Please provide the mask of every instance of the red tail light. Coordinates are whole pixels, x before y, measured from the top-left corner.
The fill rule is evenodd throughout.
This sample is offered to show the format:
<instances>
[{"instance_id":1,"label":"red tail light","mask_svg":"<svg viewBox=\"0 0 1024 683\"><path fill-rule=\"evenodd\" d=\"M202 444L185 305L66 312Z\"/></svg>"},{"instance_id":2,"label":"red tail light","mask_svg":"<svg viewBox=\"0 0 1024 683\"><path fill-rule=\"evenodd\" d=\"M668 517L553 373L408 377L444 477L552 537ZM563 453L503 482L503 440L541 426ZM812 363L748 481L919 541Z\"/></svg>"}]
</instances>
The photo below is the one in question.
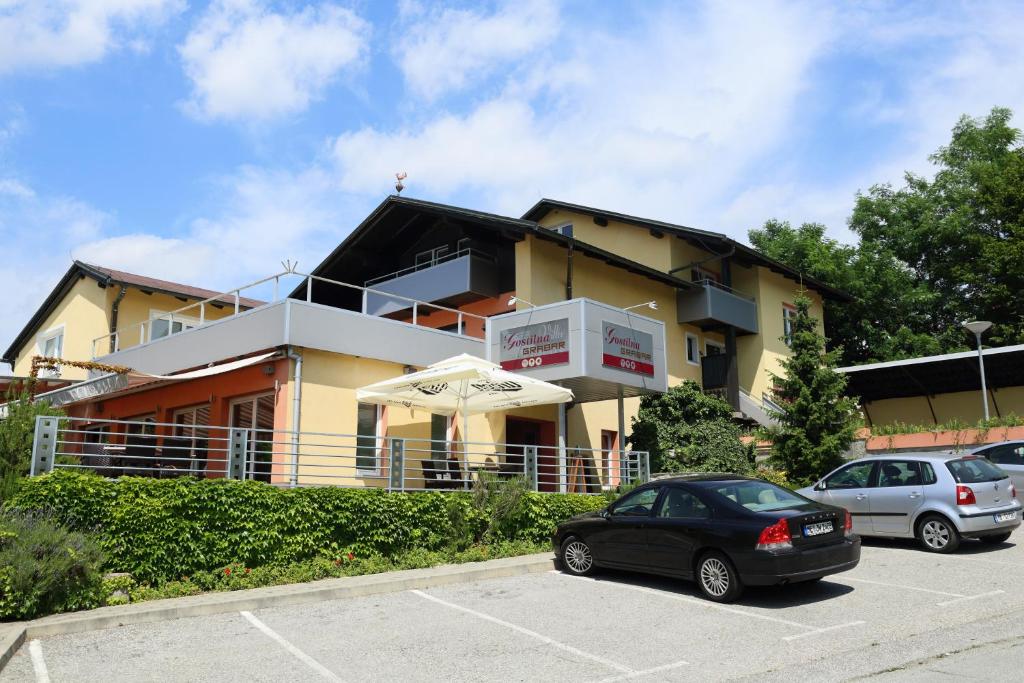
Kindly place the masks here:
<instances>
[{"instance_id":1,"label":"red tail light","mask_svg":"<svg viewBox=\"0 0 1024 683\"><path fill-rule=\"evenodd\" d=\"M844 527L844 535L848 537L852 535L853 533L852 515L848 510L844 510L845 514Z\"/></svg>"},{"instance_id":2,"label":"red tail light","mask_svg":"<svg viewBox=\"0 0 1024 683\"><path fill-rule=\"evenodd\" d=\"M1015 486L1011 482L1010 487L1010 494L1012 498L1017 498L1017 492Z\"/></svg>"},{"instance_id":3,"label":"red tail light","mask_svg":"<svg viewBox=\"0 0 1024 683\"><path fill-rule=\"evenodd\" d=\"M778 522L762 530L755 549L762 550L775 550L792 548L791 537L787 521L781 518Z\"/></svg>"},{"instance_id":4,"label":"red tail light","mask_svg":"<svg viewBox=\"0 0 1024 683\"><path fill-rule=\"evenodd\" d=\"M957 505L963 506L970 505L975 505L977 501L974 493L972 489L966 485L958 484L956 488Z\"/></svg>"}]
</instances>

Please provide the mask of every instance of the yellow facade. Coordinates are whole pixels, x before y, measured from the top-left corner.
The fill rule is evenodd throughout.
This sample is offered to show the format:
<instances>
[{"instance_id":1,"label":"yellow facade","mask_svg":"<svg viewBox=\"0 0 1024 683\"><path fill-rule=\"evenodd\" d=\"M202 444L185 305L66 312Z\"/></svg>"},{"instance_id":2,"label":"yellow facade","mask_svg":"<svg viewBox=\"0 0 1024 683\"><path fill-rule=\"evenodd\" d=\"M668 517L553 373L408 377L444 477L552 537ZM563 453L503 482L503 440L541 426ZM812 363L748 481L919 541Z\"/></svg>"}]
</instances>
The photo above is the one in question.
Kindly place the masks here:
<instances>
[{"instance_id":1,"label":"yellow facade","mask_svg":"<svg viewBox=\"0 0 1024 683\"><path fill-rule=\"evenodd\" d=\"M864 407L866 416L874 427L894 424L923 425L948 423L955 420L974 425L984 417L980 390L938 394L929 398L921 396L887 399L868 402ZM989 408L991 417L1012 415L1024 416L1024 387L1004 387L999 389L990 390Z\"/></svg>"},{"instance_id":2,"label":"yellow facade","mask_svg":"<svg viewBox=\"0 0 1024 683\"><path fill-rule=\"evenodd\" d=\"M71 288L31 338L19 349L13 369L14 376L28 376L31 370L32 357L43 353L43 343L46 338L59 332L63 333L61 357L68 360L87 361L110 352L110 329L114 305L122 287L117 283L104 287L91 277L81 277ZM197 300L155 292L147 292L129 285L124 296L118 304L117 325L117 337L119 348L124 349L150 340L149 318L190 306L188 310L176 315L174 319L189 325L199 325L200 317L199 306L192 306ZM213 320L231 315L235 312L232 304L219 305L205 304L202 319ZM81 380L87 378L88 370L65 366L59 372L62 379Z\"/></svg>"},{"instance_id":3,"label":"yellow facade","mask_svg":"<svg viewBox=\"0 0 1024 683\"><path fill-rule=\"evenodd\" d=\"M14 375L24 377L31 373L32 356L43 355L43 340L50 335L60 332L63 336L61 356L65 358L77 360L92 360L92 340L108 332L109 328L106 291L90 278L82 278L76 282L38 329L35 335L20 348L14 364ZM60 373L62 378L77 380L86 378L87 370L65 366Z\"/></svg>"}]
</instances>

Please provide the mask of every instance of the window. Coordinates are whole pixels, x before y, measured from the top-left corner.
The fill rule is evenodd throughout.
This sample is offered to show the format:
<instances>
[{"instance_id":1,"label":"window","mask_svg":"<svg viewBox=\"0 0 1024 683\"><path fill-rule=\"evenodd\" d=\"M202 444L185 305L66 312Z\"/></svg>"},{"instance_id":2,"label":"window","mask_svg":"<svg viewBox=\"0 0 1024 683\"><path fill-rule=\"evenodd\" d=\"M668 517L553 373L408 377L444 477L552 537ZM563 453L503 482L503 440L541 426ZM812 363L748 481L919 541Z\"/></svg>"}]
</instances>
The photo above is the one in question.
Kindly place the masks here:
<instances>
[{"instance_id":1,"label":"window","mask_svg":"<svg viewBox=\"0 0 1024 683\"><path fill-rule=\"evenodd\" d=\"M707 505L693 493L679 488L672 487L668 489L656 516L662 518L687 519L706 519L711 517L711 512Z\"/></svg>"},{"instance_id":2,"label":"window","mask_svg":"<svg viewBox=\"0 0 1024 683\"><path fill-rule=\"evenodd\" d=\"M434 460L447 460L448 456L448 447L447 443L450 418L443 415L431 414L431 458Z\"/></svg>"},{"instance_id":3,"label":"window","mask_svg":"<svg viewBox=\"0 0 1024 683\"><path fill-rule=\"evenodd\" d=\"M693 365L700 365L699 344L699 339L697 336L690 333L686 333L686 358L687 362Z\"/></svg>"},{"instance_id":4,"label":"window","mask_svg":"<svg viewBox=\"0 0 1024 683\"><path fill-rule=\"evenodd\" d=\"M656 488L649 488L629 494L614 505L612 510L612 514L618 516L648 516L657 498L660 489Z\"/></svg>"},{"instance_id":5,"label":"window","mask_svg":"<svg viewBox=\"0 0 1024 683\"><path fill-rule=\"evenodd\" d=\"M64 326L62 325L40 335L37 340L37 347L40 355L49 358L62 358L63 346ZM60 377L60 368L45 369L40 375L48 377Z\"/></svg>"},{"instance_id":6,"label":"window","mask_svg":"<svg viewBox=\"0 0 1024 683\"><path fill-rule=\"evenodd\" d=\"M153 309L150 312L150 341L158 339L187 330L192 329L199 326L199 320L195 318L170 313Z\"/></svg>"},{"instance_id":7,"label":"window","mask_svg":"<svg viewBox=\"0 0 1024 683\"><path fill-rule=\"evenodd\" d=\"M866 461L852 464L842 469L834 474L825 481L826 488L831 489L845 489L864 488L869 487L872 479L872 474L876 465L875 461Z\"/></svg>"},{"instance_id":8,"label":"window","mask_svg":"<svg viewBox=\"0 0 1024 683\"><path fill-rule=\"evenodd\" d=\"M783 336L787 345L791 345L792 341L793 327L796 315L796 308L789 304L783 304Z\"/></svg>"},{"instance_id":9,"label":"window","mask_svg":"<svg viewBox=\"0 0 1024 683\"><path fill-rule=\"evenodd\" d=\"M713 486L711 490L723 497L752 511L772 511L790 508L796 505L802 505L808 502L804 498L790 491L764 481L749 480L729 483Z\"/></svg>"},{"instance_id":10,"label":"window","mask_svg":"<svg viewBox=\"0 0 1024 683\"><path fill-rule=\"evenodd\" d=\"M917 486L922 485L923 481L920 463L916 461L882 461L880 465L879 487L886 487Z\"/></svg>"},{"instance_id":11,"label":"window","mask_svg":"<svg viewBox=\"0 0 1024 683\"><path fill-rule=\"evenodd\" d=\"M449 245L444 245L417 253L415 257L415 267L427 267L435 265L446 257L449 252Z\"/></svg>"},{"instance_id":12,"label":"window","mask_svg":"<svg viewBox=\"0 0 1024 683\"><path fill-rule=\"evenodd\" d=\"M552 231L567 237L572 238L573 236L573 225L570 223L550 228Z\"/></svg>"},{"instance_id":13,"label":"window","mask_svg":"<svg viewBox=\"0 0 1024 683\"><path fill-rule=\"evenodd\" d=\"M721 355L725 353L725 345L706 339L705 342L705 355L710 356L717 355Z\"/></svg>"},{"instance_id":14,"label":"window","mask_svg":"<svg viewBox=\"0 0 1024 683\"><path fill-rule=\"evenodd\" d=\"M165 440L164 449L168 456L174 458L188 458L205 460L208 446L208 431L210 412L209 404L174 411L173 417L174 427L172 440Z\"/></svg>"},{"instance_id":15,"label":"window","mask_svg":"<svg viewBox=\"0 0 1024 683\"><path fill-rule=\"evenodd\" d=\"M988 460L998 465L1020 466L1024 466L1024 444L1020 443L1014 443L997 446L981 452Z\"/></svg>"},{"instance_id":16,"label":"window","mask_svg":"<svg viewBox=\"0 0 1024 683\"><path fill-rule=\"evenodd\" d=\"M249 430L249 441L248 445L249 461L247 465L248 476L259 481L270 482L270 478L274 452L274 439L275 397L273 393L234 400L231 405L231 427Z\"/></svg>"},{"instance_id":17,"label":"window","mask_svg":"<svg viewBox=\"0 0 1024 683\"><path fill-rule=\"evenodd\" d=\"M949 461L946 465L957 483L968 484L998 481L1005 479L1008 475L983 457L973 456L967 456L961 459Z\"/></svg>"},{"instance_id":18,"label":"window","mask_svg":"<svg viewBox=\"0 0 1024 683\"><path fill-rule=\"evenodd\" d=\"M373 404L359 403L357 411L357 433L356 468L361 473L379 473L379 456L377 446L379 435L378 431L379 421L379 406Z\"/></svg>"},{"instance_id":19,"label":"window","mask_svg":"<svg viewBox=\"0 0 1024 683\"><path fill-rule=\"evenodd\" d=\"M691 281L696 282L700 282L706 280L716 283L720 283L720 275L717 273L698 266L691 269Z\"/></svg>"}]
</instances>

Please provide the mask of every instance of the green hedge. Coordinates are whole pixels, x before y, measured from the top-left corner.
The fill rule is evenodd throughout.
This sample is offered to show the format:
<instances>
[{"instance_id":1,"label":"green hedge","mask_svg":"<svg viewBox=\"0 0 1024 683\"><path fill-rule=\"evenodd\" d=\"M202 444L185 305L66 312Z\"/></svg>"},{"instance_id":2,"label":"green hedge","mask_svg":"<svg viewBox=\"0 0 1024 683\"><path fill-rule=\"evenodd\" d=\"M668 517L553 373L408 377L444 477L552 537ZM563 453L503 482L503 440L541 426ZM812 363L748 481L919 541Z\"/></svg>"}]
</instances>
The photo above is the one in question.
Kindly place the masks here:
<instances>
[{"instance_id":1,"label":"green hedge","mask_svg":"<svg viewBox=\"0 0 1024 683\"><path fill-rule=\"evenodd\" d=\"M106 558L106 570L130 572L137 580L159 583L237 563L250 567L286 564L316 557L334 557L351 551L358 556L394 557L414 549L436 550L465 547L481 538L488 526L488 511L474 507L471 493L453 492L389 493L379 489L307 488L281 489L257 482L218 480L123 478L111 481L91 474L61 471L26 480L10 505L15 508L51 511L72 529L95 533ZM604 505L606 501L596 496L527 493L513 512L499 537L490 540L545 542L557 522Z\"/></svg>"}]
</instances>

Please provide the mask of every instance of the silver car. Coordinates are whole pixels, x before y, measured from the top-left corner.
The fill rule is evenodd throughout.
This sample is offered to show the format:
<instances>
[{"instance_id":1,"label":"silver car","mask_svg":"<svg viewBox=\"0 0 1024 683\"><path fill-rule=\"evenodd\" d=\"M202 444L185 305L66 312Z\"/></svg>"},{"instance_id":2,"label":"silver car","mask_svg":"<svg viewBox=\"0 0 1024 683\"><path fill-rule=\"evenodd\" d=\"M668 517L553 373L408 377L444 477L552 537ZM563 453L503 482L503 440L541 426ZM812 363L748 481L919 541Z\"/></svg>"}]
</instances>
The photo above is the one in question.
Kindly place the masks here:
<instances>
[{"instance_id":1,"label":"silver car","mask_svg":"<svg viewBox=\"0 0 1024 683\"><path fill-rule=\"evenodd\" d=\"M843 465L824 477L813 486L797 492L816 501L846 508L852 515L854 533L866 536L917 538L926 550L937 552L953 552L959 545L962 538L977 538L986 543L1003 543L1022 522L1022 507L1015 488L1008 475L983 457L972 454L959 456L949 453L908 453L864 458Z\"/></svg>"},{"instance_id":2,"label":"silver car","mask_svg":"<svg viewBox=\"0 0 1024 683\"><path fill-rule=\"evenodd\" d=\"M1024 491L1024 441L1007 441L979 447L973 450L973 454L982 455L1009 474L1018 491Z\"/></svg>"}]
</instances>

